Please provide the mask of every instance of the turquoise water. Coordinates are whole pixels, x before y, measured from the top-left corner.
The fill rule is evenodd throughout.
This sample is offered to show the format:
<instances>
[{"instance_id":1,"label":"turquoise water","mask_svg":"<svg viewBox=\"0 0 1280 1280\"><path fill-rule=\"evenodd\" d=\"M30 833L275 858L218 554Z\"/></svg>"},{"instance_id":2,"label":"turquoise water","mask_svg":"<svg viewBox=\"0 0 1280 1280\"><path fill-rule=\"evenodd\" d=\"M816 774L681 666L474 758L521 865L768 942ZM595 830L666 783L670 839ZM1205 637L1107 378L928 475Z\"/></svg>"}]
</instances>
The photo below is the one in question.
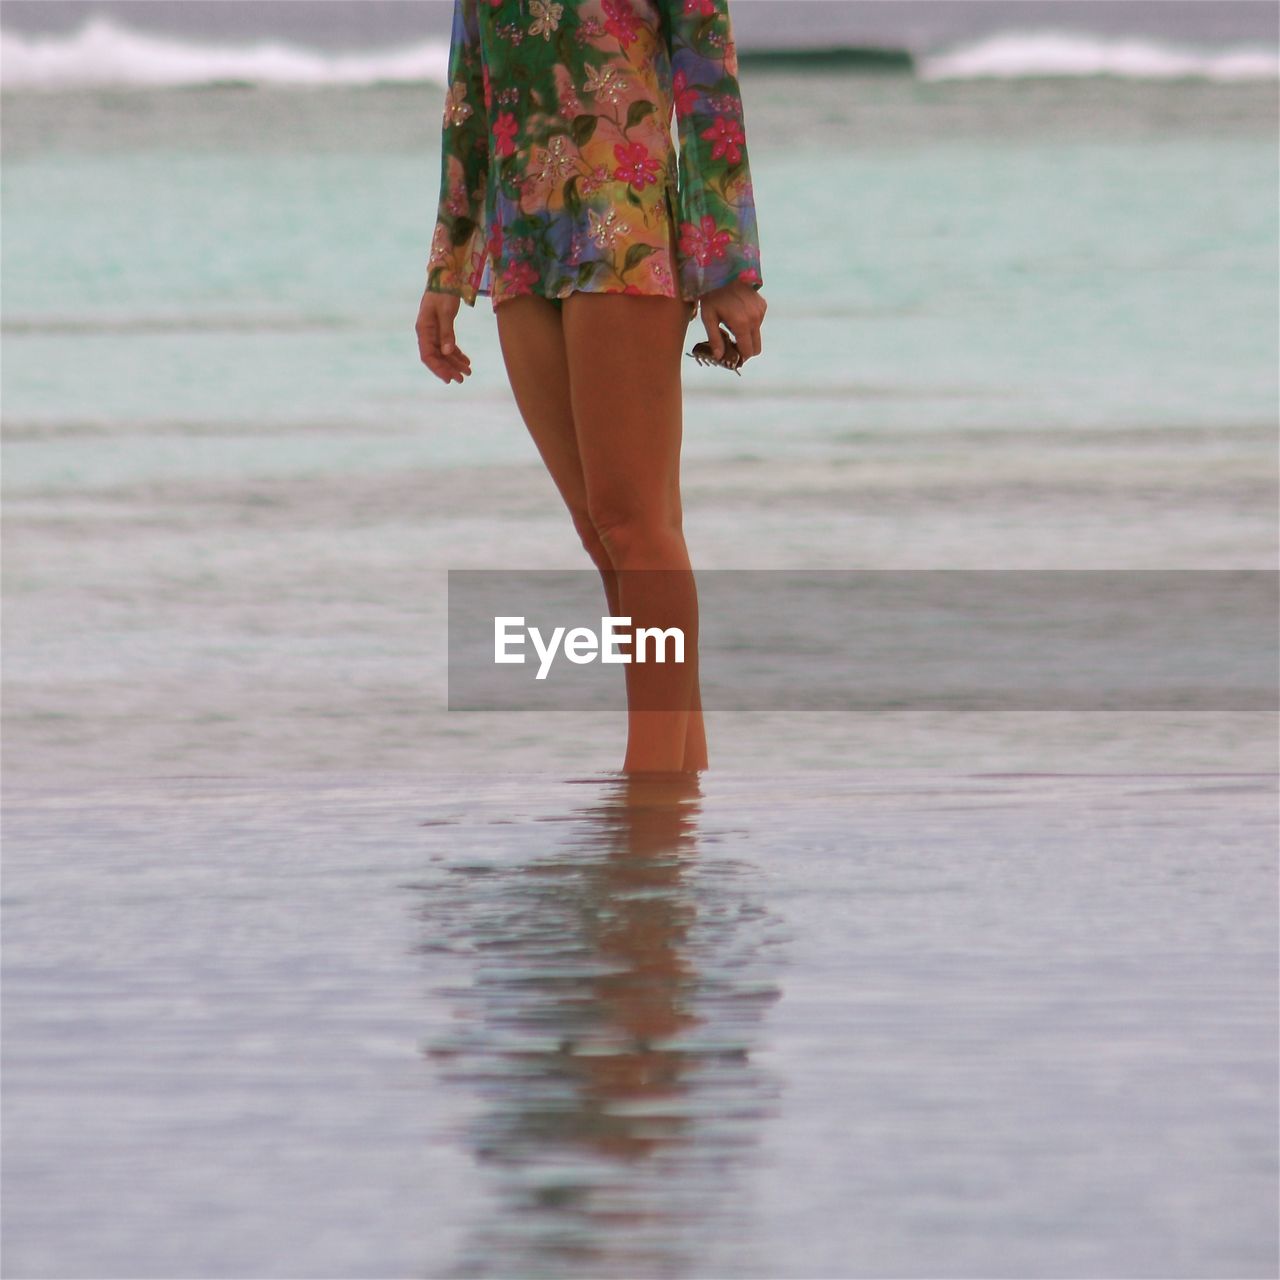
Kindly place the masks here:
<instances>
[{"instance_id":1,"label":"turquoise water","mask_svg":"<svg viewBox=\"0 0 1280 1280\"><path fill-rule=\"evenodd\" d=\"M1248 425L1269 422L1277 393L1275 85L937 85L759 74L748 103L770 317L765 353L739 387L726 388L692 365L686 383L698 397L690 451L828 449L835 429ZM434 86L355 91L223 90L6 97L4 115L5 421L20 434L73 425L125 435L309 427L415 434L425 462L525 459L520 433L492 428L506 387L487 301L462 319L477 375L466 388L438 388L417 364L411 332L434 212L439 116ZM10 456L18 483L42 474L35 444ZM430 428L457 413L484 423L460 441ZM779 431L780 396L798 430Z\"/></svg>"}]
</instances>

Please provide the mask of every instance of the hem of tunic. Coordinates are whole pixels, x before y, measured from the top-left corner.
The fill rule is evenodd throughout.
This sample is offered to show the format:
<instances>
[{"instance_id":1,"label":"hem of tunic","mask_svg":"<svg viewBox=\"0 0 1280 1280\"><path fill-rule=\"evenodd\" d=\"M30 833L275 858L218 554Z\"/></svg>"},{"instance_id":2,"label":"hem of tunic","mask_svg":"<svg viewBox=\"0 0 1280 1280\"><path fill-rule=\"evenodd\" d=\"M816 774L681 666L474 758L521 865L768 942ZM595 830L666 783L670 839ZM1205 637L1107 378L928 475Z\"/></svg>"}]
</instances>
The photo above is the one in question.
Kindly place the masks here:
<instances>
[{"instance_id":1,"label":"hem of tunic","mask_svg":"<svg viewBox=\"0 0 1280 1280\"><path fill-rule=\"evenodd\" d=\"M562 293L554 293L544 290L530 290L526 293L513 293L505 292L496 296L490 288L476 289L477 297L490 297L493 311L503 303L514 298L526 296L535 296L544 298L555 303L562 303L565 297L572 293L606 294L639 297L654 297L675 298L694 308L698 300L685 297L681 294L649 290L640 291L621 288L585 288L576 285Z\"/></svg>"}]
</instances>

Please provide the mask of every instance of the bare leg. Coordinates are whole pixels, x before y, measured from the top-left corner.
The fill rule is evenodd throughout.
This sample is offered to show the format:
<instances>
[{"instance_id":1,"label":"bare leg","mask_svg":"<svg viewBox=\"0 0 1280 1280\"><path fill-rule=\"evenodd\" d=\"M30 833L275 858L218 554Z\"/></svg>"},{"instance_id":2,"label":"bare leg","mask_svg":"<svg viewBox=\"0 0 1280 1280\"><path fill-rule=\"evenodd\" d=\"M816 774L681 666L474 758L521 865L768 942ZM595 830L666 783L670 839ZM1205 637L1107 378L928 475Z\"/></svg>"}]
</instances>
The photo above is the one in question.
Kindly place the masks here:
<instances>
[{"instance_id":1,"label":"bare leg","mask_svg":"<svg viewBox=\"0 0 1280 1280\"><path fill-rule=\"evenodd\" d=\"M686 639L686 664L631 663L626 669L629 704L629 730L624 772L693 771L707 767L705 736L700 709L696 711L698 619L696 589L683 534L679 476L682 430L681 355L690 313L680 299L575 292L564 301L562 320L571 404L590 520L604 545L618 578L619 613L631 617L633 626L680 627Z\"/></svg>"},{"instance_id":2,"label":"bare leg","mask_svg":"<svg viewBox=\"0 0 1280 1280\"><path fill-rule=\"evenodd\" d=\"M607 552L589 517L586 489L573 420L566 353L560 309L545 297L526 295L504 301L495 311L499 339L512 390L522 417L559 493L563 498L584 548L601 573L610 614L617 616L619 603L616 575Z\"/></svg>"},{"instance_id":3,"label":"bare leg","mask_svg":"<svg viewBox=\"0 0 1280 1280\"><path fill-rule=\"evenodd\" d=\"M548 300L534 295L507 300L496 309L497 328L511 386L524 421L564 501L587 552L601 573L610 614L618 617L624 614L614 564L588 509L587 487L573 412L562 311ZM688 714L682 755L678 764L664 767L688 772L707 767L705 731L697 685ZM632 335L642 346L653 342L653 333ZM685 311L680 329L682 337L693 313ZM672 360L678 390L679 359ZM641 716L671 713L636 713Z\"/></svg>"}]
</instances>

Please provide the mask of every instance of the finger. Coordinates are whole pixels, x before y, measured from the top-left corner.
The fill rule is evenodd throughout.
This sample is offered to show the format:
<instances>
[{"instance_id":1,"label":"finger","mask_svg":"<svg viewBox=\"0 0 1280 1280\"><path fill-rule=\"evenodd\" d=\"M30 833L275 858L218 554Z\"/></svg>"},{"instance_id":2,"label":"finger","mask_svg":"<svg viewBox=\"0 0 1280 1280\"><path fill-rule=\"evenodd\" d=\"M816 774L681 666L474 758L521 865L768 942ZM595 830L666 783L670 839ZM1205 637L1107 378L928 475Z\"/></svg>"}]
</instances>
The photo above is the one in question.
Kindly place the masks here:
<instances>
[{"instance_id":1,"label":"finger","mask_svg":"<svg viewBox=\"0 0 1280 1280\"><path fill-rule=\"evenodd\" d=\"M749 359L751 353L748 328L740 321L734 322L725 319L724 324L729 330L734 344L743 360Z\"/></svg>"},{"instance_id":2,"label":"finger","mask_svg":"<svg viewBox=\"0 0 1280 1280\"><path fill-rule=\"evenodd\" d=\"M471 370L469 357L458 346L454 326L453 318L446 315L441 318L441 352L450 362L453 368L457 370L459 374L469 374Z\"/></svg>"},{"instance_id":3,"label":"finger","mask_svg":"<svg viewBox=\"0 0 1280 1280\"><path fill-rule=\"evenodd\" d=\"M755 354L752 342L752 335L749 326L741 320L733 331L734 341L744 361L751 358Z\"/></svg>"},{"instance_id":4,"label":"finger","mask_svg":"<svg viewBox=\"0 0 1280 1280\"><path fill-rule=\"evenodd\" d=\"M449 316L440 316L438 320L440 341L439 348L442 354L449 356L456 352L456 343L453 322Z\"/></svg>"},{"instance_id":5,"label":"finger","mask_svg":"<svg viewBox=\"0 0 1280 1280\"><path fill-rule=\"evenodd\" d=\"M704 304L701 309L701 316L707 335L707 339L714 359L720 359L724 353L724 343L721 334L719 319L715 311Z\"/></svg>"},{"instance_id":6,"label":"finger","mask_svg":"<svg viewBox=\"0 0 1280 1280\"><path fill-rule=\"evenodd\" d=\"M423 326L418 332L420 360L435 375L445 382L462 381L464 374L470 374L470 365L465 356L456 351L449 356L445 356L440 353L433 326L425 320Z\"/></svg>"},{"instance_id":7,"label":"finger","mask_svg":"<svg viewBox=\"0 0 1280 1280\"><path fill-rule=\"evenodd\" d=\"M443 336L439 315L429 309L422 317L418 332L421 361L438 377L445 382L462 381L464 376L471 372L469 358L453 344L453 350L447 354L442 352Z\"/></svg>"},{"instance_id":8,"label":"finger","mask_svg":"<svg viewBox=\"0 0 1280 1280\"><path fill-rule=\"evenodd\" d=\"M433 354L425 358L423 362L430 370L434 374L443 381L447 383L455 381L461 382L464 374L456 368L447 358Z\"/></svg>"}]
</instances>

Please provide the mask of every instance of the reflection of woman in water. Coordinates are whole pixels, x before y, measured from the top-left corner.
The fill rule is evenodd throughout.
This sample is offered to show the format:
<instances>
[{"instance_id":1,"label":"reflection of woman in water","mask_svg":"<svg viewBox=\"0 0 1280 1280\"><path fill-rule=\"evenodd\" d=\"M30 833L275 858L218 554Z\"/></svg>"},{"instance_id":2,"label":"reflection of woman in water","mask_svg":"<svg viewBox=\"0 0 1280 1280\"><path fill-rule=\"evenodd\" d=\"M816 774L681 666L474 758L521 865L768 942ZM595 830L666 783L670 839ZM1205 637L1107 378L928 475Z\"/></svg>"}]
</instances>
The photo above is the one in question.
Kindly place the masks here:
<instances>
[{"instance_id":1,"label":"reflection of woman in water","mask_svg":"<svg viewBox=\"0 0 1280 1280\"><path fill-rule=\"evenodd\" d=\"M765 310L753 198L728 0L456 0L443 128L440 203L417 325L421 360L445 383L461 382L471 369L453 331L460 302L490 295L507 372L517 405L590 557L602 574L610 615L631 618L633 626L679 627L685 636L685 664L627 664L629 718L624 772L697 771L708 765L697 670L697 596L683 533L679 465L682 428L681 347L699 305L713 355L733 357L722 323L743 360L759 355ZM673 112L681 139L678 165L670 129Z\"/></svg>"},{"instance_id":2,"label":"reflection of woman in water","mask_svg":"<svg viewBox=\"0 0 1280 1280\"><path fill-rule=\"evenodd\" d=\"M450 936L480 965L473 985L454 986L458 1035L429 1048L446 1078L483 1100L469 1135L476 1154L491 1170L497 1199L476 1225L461 1274L581 1274L582 1263L598 1263L599 1274L687 1274L690 1223L738 1208L738 1188L727 1172L751 1145L769 1107L769 1086L748 1057L765 1009L779 993L752 970L762 950L760 933L742 928L744 892L726 861L705 885L697 882L700 799L697 779L632 779L612 783L604 800L568 814L553 853L513 864L463 862L444 886L433 886L423 899L423 927L432 947L451 951Z\"/></svg>"}]
</instances>

